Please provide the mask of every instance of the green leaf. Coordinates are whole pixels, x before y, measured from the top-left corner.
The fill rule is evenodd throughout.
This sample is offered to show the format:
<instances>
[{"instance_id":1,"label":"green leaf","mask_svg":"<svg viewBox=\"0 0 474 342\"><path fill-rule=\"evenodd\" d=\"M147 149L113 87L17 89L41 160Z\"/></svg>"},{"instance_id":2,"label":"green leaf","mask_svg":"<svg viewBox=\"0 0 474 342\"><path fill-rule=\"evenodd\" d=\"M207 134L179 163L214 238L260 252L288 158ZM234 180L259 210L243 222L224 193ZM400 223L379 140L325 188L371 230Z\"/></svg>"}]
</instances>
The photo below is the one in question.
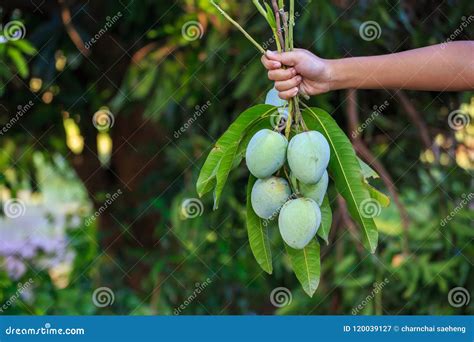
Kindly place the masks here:
<instances>
[{"instance_id":1,"label":"green leaf","mask_svg":"<svg viewBox=\"0 0 474 342\"><path fill-rule=\"evenodd\" d=\"M267 3L265 2L264 4L266 8L267 13L266 17L267 19L267 21L272 29L276 29L276 19L273 11Z\"/></svg>"},{"instance_id":2,"label":"green leaf","mask_svg":"<svg viewBox=\"0 0 474 342\"><path fill-rule=\"evenodd\" d=\"M200 197L212 190L215 184L215 174L219 163L222 156L222 148L218 146L214 146L208 156L205 162L200 171L196 186L197 192Z\"/></svg>"},{"instance_id":3,"label":"green leaf","mask_svg":"<svg viewBox=\"0 0 474 342\"><path fill-rule=\"evenodd\" d=\"M375 179L380 177L379 176L378 173L374 170L366 163L361 159L358 157L357 157L364 179L373 178Z\"/></svg>"},{"instance_id":4,"label":"green leaf","mask_svg":"<svg viewBox=\"0 0 474 342\"><path fill-rule=\"evenodd\" d=\"M363 215L362 210L362 202L371 198L369 191L364 184L360 166L353 148L348 138L335 121L328 113L318 108L308 108L303 111L303 116L306 123L309 128L321 132L326 138L329 144L331 152L331 156L328 168L334 180L338 192L345 198L350 214L363 230L363 236L365 245L371 253L375 252L377 246L378 236L378 232L373 218Z\"/></svg>"},{"instance_id":5,"label":"green leaf","mask_svg":"<svg viewBox=\"0 0 474 342\"><path fill-rule=\"evenodd\" d=\"M375 199L381 206L385 208L389 206L390 204L390 197L389 197L372 186L369 184L367 183L365 184L371 196L371 198Z\"/></svg>"},{"instance_id":6,"label":"green leaf","mask_svg":"<svg viewBox=\"0 0 474 342\"><path fill-rule=\"evenodd\" d=\"M22 40L12 41L10 41L10 44L14 46L24 53L25 54L29 55L33 55L35 54L37 50L36 49L31 43L24 39L20 39Z\"/></svg>"},{"instance_id":7,"label":"green leaf","mask_svg":"<svg viewBox=\"0 0 474 342\"><path fill-rule=\"evenodd\" d=\"M261 73L261 63L259 60L255 60L255 61L247 65L246 68L245 73L240 77L239 82L237 86L232 93L233 98L237 100L242 98L247 94L249 89L252 89L256 79L258 78Z\"/></svg>"},{"instance_id":8,"label":"green leaf","mask_svg":"<svg viewBox=\"0 0 474 342\"><path fill-rule=\"evenodd\" d=\"M305 248L300 250L294 249L285 244L287 252L289 256L292 267L295 273L305 292L306 292L311 298L318 287L320 279L320 247L317 239L313 239Z\"/></svg>"},{"instance_id":9,"label":"green leaf","mask_svg":"<svg viewBox=\"0 0 474 342\"><path fill-rule=\"evenodd\" d=\"M257 121L266 114L271 113L276 109L272 106L266 105L257 105L245 111L234 121L221 139L224 146L227 146L223 152L222 158L218 165L216 173L216 185L214 193L214 210L218 209L219 202L221 195L229 174L234 164L234 159L236 158L240 143L244 136L246 131Z\"/></svg>"},{"instance_id":10,"label":"green leaf","mask_svg":"<svg viewBox=\"0 0 474 342\"><path fill-rule=\"evenodd\" d=\"M214 210L218 209L219 202L222 192L227 180L229 174L232 169L234 164L234 160L237 156L238 149L240 140L239 141L230 145L224 152L222 158L219 163L217 168L216 175L216 186L214 190Z\"/></svg>"},{"instance_id":11,"label":"green leaf","mask_svg":"<svg viewBox=\"0 0 474 342\"><path fill-rule=\"evenodd\" d=\"M320 206L322 218L320 229L319 227L317 234L328 244L328 238L332 223L332 212L327 194L326 194L323 200L321 207Z\"/></svg>"},{"instance_id":12,"label":"green leaf","mask_svg":"<svg viewBox=\"0 0 474 342\"><path fill-rule=\"evenodd\" d=\"M132 66L137 68L137 73L130 82L130 91L128 97L132 100L141 100L145 98L150 95L151 90L155 84L155 81L158 75L158 67L154 68L145 68L136 66Z\"/></svg>"},{"instance_id":13,"label":"green leaf","mask_svg":"<svg viewBox=\"0 0 474 342\"><path fill-rule=\"evenodd\" d=\"M261 218L256 215L251 205L251 191L256 179L254 176L250 175L247 187L247 202L246 207L247 215L246 222L249 241L252 252L255 258L262 269L269 274L271 274L273 270L272 265L272 259L268 234L268 228Z\"/></svg>"},{"instance_id":14,"label":"green leaf","mask_svg":"<svg viewBox=\"0 0 474 342\"><path fill-rule=\"evenodd\" d=\"M365 181L364 182L372 198L378 201L382 207L388 207L390 204L390 199L389 197L370 185L367 180L370 178L376 179L380 177L376 171L371 168L368 164L358 157L357 157L361 170L363 176Z\"/></svg>"},{"instance_id":15,"label":"green leaf","mask_svg":"<svg viewBox=\"0 0 474 342\"><path fill-rule=\"evenodd\" d=\"M29 73L27 62L23 56L20 51L14 48L10 48L6 51L13 63L14 63L19 75L23 78L27 77Z\"/></svg>"},{"instance_id":16,"label":"green leaf","mask_svg":"<svg viewBox=\"0 0 474 342\"><path fill-rule=\"evenodd\" d=\"M262 14L262 16L266 17L266 13L264 9L260 3L259 0L252 0L252 1L256 7L258 11Z\"/></svg>"},{"instance_id":17,"label":"green leaf","mask_svg":"<svg viewBox=\"0 0 474 342\"><path fill-rule=\"evenodd\" d=\"M263 116L268 116L276 109L272 106L268 105L257 105L244 111L218 140L208 156L200 172L197 182L197 192L200 197L213 189L215 183L221 190L216 189L217 201L230 171L229 164L230 156L225 159L225 165L221 167L220 164L226 153L235 154L235 150L245 135L246 130L259 120ZM220 170L219 185L216 184L217 171ZM231 161L230 166L233 166Z\"/></svg>"}]
</instances>

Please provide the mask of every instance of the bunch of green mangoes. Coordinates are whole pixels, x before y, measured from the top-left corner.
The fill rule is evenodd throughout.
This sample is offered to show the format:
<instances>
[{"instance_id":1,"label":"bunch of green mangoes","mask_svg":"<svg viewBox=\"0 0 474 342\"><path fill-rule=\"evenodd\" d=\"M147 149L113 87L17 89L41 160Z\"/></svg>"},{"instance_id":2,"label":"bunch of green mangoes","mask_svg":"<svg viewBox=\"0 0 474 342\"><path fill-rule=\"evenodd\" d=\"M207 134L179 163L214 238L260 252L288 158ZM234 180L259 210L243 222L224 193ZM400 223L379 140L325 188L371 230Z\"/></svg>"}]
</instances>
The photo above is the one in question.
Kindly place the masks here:
<instances>
[{"instance_id":1,"label":"bunch of green mangoes","mask_svg":"<svg viewBox=\"0 0 474 342\"><path fill-rule=\"evenodd\" d=\"M289 143L286 137L279 132L268 129L262 129L251 138L246 151L246 161L249 171L258 179L253 186L251 193L251 204L254 211L260 218L267 220L274 219L278 214L278 224L280 233L286 244L295 249L303 249L314 237L321 224L321 212L320 208L328 187L328 174L326 169L330 158L330 150L328 142L322 134L316 131L307 131L293 136ZM287 161L291 172L288 180L273 175L284 166Z\"/></svg>"}]
</instances>

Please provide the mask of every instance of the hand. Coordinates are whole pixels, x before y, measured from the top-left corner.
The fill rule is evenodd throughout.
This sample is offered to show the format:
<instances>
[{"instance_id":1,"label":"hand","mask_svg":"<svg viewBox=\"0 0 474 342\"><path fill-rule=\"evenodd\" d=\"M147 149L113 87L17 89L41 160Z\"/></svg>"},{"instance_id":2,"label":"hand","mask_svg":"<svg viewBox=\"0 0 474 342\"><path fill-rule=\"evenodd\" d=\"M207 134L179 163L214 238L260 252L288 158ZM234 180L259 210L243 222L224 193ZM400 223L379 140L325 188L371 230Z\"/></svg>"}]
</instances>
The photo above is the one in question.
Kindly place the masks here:
<instances>
[{"instance_id":1,"label":"hand","mask_svg":"<svg viewBox=\"0 0 474 342\"><path fill-rule=\"evenodd\" d=\"M262 63L268 71L268 78L275 82L275 87L279 92L279 97L283 99L287 100L295 96L300 92L310 95L322 94L331 90L330 83L331 79L331 75L328 61L320 58L308 51L303 49L296 49L291 52L275 53L268 50L262 58ZM283 69L282 66L287 66L287 69Z\"/></svg>"}]
</instances>

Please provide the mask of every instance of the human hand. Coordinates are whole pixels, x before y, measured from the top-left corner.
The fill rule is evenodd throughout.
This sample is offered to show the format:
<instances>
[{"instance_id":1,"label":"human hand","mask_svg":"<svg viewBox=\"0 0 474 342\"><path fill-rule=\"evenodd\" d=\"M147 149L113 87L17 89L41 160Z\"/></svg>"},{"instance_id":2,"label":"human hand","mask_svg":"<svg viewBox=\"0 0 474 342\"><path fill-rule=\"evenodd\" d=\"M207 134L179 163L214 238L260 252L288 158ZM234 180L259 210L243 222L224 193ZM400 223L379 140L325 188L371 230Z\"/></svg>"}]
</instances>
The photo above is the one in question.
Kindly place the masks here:
<instances>
[{"instance_id":1,"label":"human hand","mask_svg":"<svg viewBox=\"0 0 474 342\"><path fill-rule=\"evenodd\" d=\"M262 57L262 63L268 71L268 78L275 82L275 87L279 92L279 97L283 99L287 100L295 96L300 92L309 95L315 95L327 92L332 89L330 88L331 75L328 61L320 58L308 51L303 49L295 49L294 51L279 53L268 51ZM287 66L287 69L283 69L282 66Z\"/></svg>"}]
</instances>

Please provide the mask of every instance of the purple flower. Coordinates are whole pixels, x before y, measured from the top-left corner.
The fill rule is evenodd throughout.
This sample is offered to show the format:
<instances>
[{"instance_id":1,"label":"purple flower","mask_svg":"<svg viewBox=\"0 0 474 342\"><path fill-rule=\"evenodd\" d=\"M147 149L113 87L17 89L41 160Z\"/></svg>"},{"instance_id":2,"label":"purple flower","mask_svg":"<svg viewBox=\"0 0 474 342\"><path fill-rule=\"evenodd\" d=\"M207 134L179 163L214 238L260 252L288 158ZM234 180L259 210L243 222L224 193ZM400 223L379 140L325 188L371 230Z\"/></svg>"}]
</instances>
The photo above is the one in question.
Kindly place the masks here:
<instances>
[{"instance_id":1,"label":"purple flower","mask_svg":"<svg viewBox=\"0 0 474 342\"><path fill-rule=\"evenodd\" d=\"M6 268L7 272L9 275L13 280L17 280L21 278L24 274L26 271L26 266L22 261L17 258L11 256L6 258Z\"/></svg>"}]
</instances>

